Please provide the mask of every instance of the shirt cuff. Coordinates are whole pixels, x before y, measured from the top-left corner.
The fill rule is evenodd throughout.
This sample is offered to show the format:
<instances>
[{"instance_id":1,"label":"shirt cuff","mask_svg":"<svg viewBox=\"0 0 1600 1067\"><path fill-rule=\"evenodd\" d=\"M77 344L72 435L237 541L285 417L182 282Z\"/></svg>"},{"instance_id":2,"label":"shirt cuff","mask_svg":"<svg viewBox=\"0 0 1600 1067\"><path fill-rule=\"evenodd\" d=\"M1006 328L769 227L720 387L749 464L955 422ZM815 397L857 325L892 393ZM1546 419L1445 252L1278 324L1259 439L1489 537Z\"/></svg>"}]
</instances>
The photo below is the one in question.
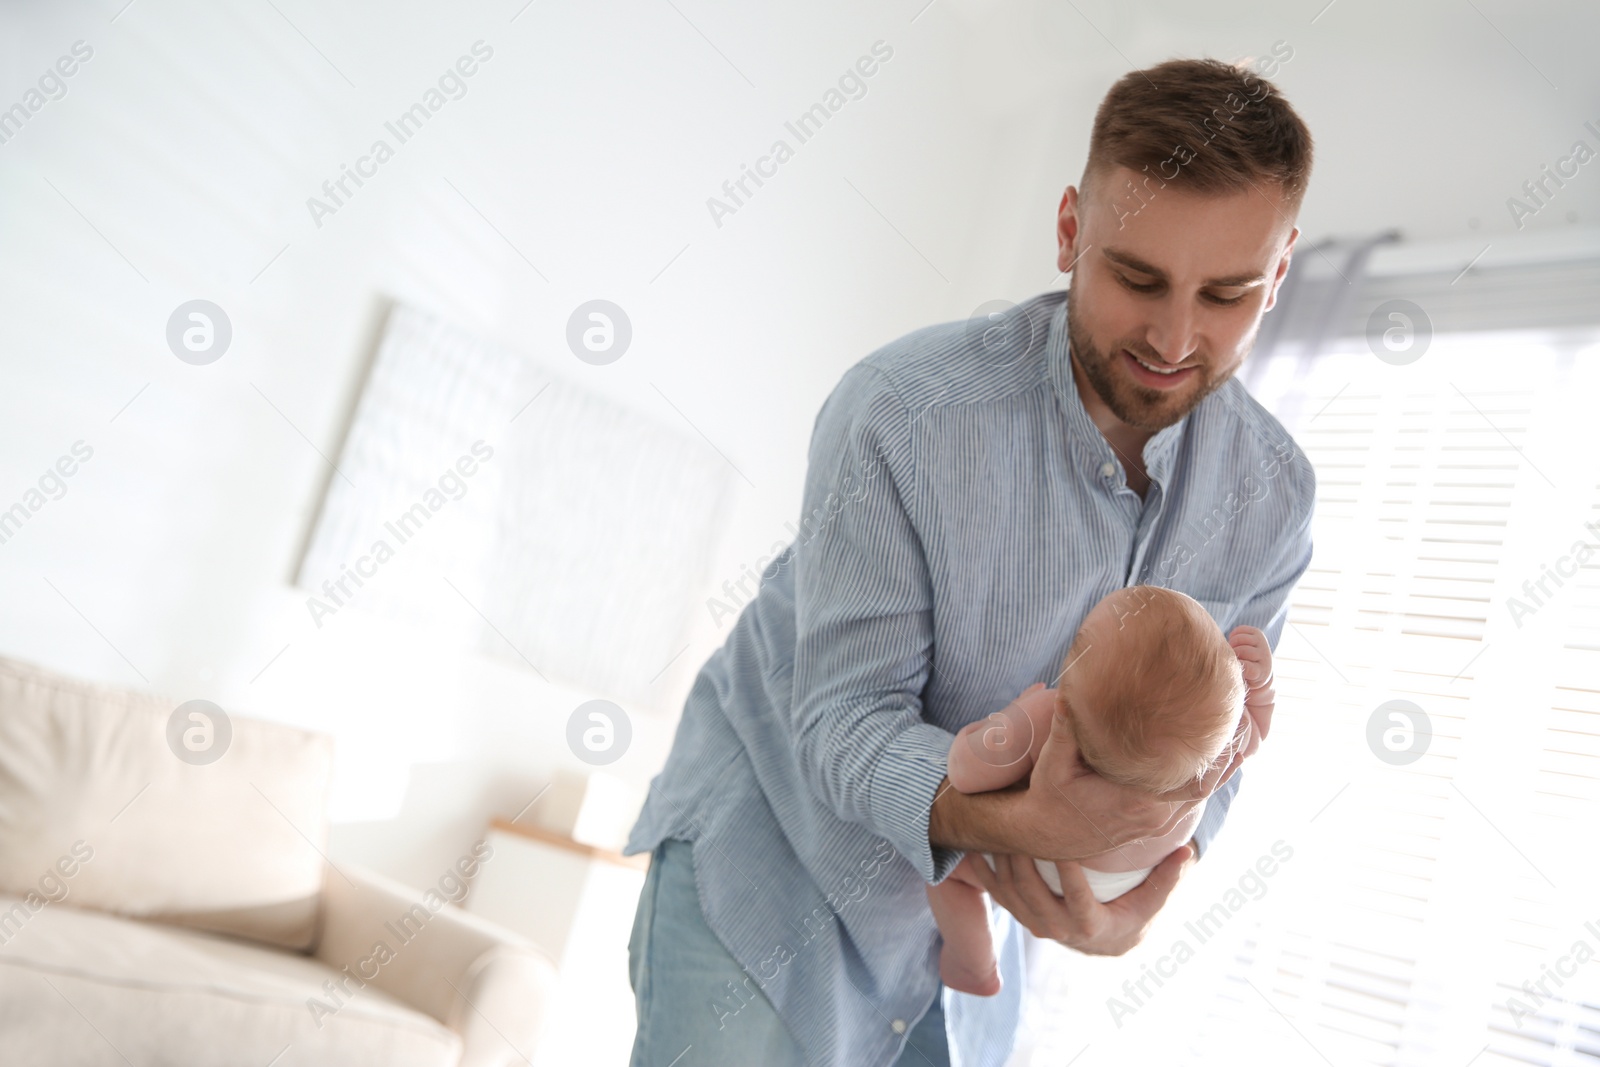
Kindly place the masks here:
<instances>
[{"instance_id":1,"label":"shirt cuff","mask_svg":"<svg viewBox=\"0 0 1600 1067\"><path fill-rule=\"evenodd\" d=\"M933 885L943 880L965 855L964 851L930 844L928 835L931 806L947 773L948 755L954 737L953 733L922 721L909 727L897 735L882 754L872 778L868 803L875 829L914 865L925 881Z\"/></svg>"}]
</instances>

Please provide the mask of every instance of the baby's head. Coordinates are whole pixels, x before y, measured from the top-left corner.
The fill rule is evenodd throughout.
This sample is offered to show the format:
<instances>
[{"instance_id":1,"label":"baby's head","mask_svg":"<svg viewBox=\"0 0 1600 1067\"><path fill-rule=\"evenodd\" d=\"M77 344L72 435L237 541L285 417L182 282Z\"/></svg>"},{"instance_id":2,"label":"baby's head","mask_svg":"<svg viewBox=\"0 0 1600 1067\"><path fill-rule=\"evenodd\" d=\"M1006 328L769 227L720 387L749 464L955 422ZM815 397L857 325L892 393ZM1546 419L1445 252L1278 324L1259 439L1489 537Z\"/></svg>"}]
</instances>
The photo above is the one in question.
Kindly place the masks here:
<instances>
[{"instance_id":1,"label":"baby's head","mask_svg":"<svg viewBox=\"0 0 1600 1067\"><path fill-rule=\"evenodd\" d=\"M1107 779L1159 793L1197 782L1232 740L1241 717L1246 689L1239 660L1214 620L1196 600L1173 590L1152 586L1133 586L1114 591L1092 608L1071 645L1058 689L1057 711L1068 718L1083 762Z\"/></svg>"}]
</instances>

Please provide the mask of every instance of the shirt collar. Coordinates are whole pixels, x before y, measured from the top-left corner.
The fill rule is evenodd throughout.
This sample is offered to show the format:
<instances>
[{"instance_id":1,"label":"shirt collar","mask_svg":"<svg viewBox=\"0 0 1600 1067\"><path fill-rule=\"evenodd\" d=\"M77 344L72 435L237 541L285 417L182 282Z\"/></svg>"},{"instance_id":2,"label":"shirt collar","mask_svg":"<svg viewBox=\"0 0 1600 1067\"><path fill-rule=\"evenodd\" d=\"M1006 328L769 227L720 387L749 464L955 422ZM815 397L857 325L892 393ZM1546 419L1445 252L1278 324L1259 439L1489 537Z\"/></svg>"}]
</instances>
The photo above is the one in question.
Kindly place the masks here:
<instances>
[{"instance_id":1,"label":"shirt collar","mask_svg":"<svg viewBox=\"0 0 1600 1067\"><path fill-rule=\"evenodd\" d=\"M1047 371L1072 435L1096 468L1109 461L1121 467L1122 462L1084 407L1070 363L1067 321L1067 301L1063 292L1050 320L1047 350ZM1165 486L1177 448L1190 421L1187 413L1183 418L1153 435L1144 446L1143 458L1147 474L1152 480Z\"/></svg>"}]
</instances>

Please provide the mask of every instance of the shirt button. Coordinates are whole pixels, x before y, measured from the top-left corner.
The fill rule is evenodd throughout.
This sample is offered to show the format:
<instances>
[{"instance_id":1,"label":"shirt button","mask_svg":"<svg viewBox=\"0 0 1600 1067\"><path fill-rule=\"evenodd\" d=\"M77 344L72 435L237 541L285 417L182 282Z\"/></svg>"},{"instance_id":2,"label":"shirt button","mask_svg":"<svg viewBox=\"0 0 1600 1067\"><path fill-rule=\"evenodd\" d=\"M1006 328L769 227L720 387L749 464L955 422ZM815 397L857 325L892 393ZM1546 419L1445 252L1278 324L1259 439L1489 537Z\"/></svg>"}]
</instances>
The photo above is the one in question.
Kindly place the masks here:
<instances>
[{"instance_id":1,"label":"shirt button","mask_svg":"<svg viewBox=\"0 0 1600 1067\"><path fill-rule=\"evenodd\" d=\"M1116 468L1113 462L1107 460L1100 468L1100 474L1104 477L1108 478L1112 477L1115 473Z\"/></svg>"},{"instance_id":2,"label":"shirt button","mask_svg":"<svg viewBox=\"0 0 1600 1067\"><path fill-rule=\"evenodd\" d=\"M891 1024L892 1030L897 1034L902 1034L906 1031L907 1027L905 1020L899 1019L894 1019Z\"/></svg>"}]
</instances>

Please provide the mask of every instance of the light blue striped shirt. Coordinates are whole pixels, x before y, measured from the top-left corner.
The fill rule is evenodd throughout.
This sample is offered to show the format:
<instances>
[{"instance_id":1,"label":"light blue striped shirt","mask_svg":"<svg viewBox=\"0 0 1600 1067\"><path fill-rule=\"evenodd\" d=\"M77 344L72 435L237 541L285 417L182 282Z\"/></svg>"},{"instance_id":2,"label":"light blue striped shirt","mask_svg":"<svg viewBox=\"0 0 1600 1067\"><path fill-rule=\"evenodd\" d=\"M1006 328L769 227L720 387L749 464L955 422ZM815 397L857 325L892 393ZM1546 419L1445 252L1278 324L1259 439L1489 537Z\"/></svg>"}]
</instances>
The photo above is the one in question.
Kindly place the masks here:
<instances>
[{"instance_id":1,"label":"light blue striped shirt","mask_svg":"<svg viewBox=\"0 0 1600 1067\"><path fill-rule=\"evenodd\" d=\"M955 730L995 711L1036 680L1052 683L1078 625L1098 599L1125 584L1159 584L1183 591L1206 605L1225 632L1240 623L1261 627L1276 646L1291 590L1310 562L1315 473L1286 430L1233 379L1147 443L1143 456L1151 483L1143 499L1126 485L1122 465L1080 401L1068 358L1065 292L1031 297L996 324L956 322L919 329L875 351L846 372L815 420L803 497L804 528L763 573L759 591L692 685L665 769L655 779L625 851L645 852L667 836L691 840L705 920L773 1004L816 1067L887 1067L938 991L938 937L923 887L943 880L964 853L929 844L928 815ZM997 930L1004 992L992 999L945 993L952 1061L960 1067L1001 1067L1011 1048L1021 1002L1023 928L1002 911ZM1237 774L1211 798L1195 838L1202 852L1220 826L1243 774ZM727 990L705 990L703 1011L714 1017Z\"/></svg>"}]
</instances>

